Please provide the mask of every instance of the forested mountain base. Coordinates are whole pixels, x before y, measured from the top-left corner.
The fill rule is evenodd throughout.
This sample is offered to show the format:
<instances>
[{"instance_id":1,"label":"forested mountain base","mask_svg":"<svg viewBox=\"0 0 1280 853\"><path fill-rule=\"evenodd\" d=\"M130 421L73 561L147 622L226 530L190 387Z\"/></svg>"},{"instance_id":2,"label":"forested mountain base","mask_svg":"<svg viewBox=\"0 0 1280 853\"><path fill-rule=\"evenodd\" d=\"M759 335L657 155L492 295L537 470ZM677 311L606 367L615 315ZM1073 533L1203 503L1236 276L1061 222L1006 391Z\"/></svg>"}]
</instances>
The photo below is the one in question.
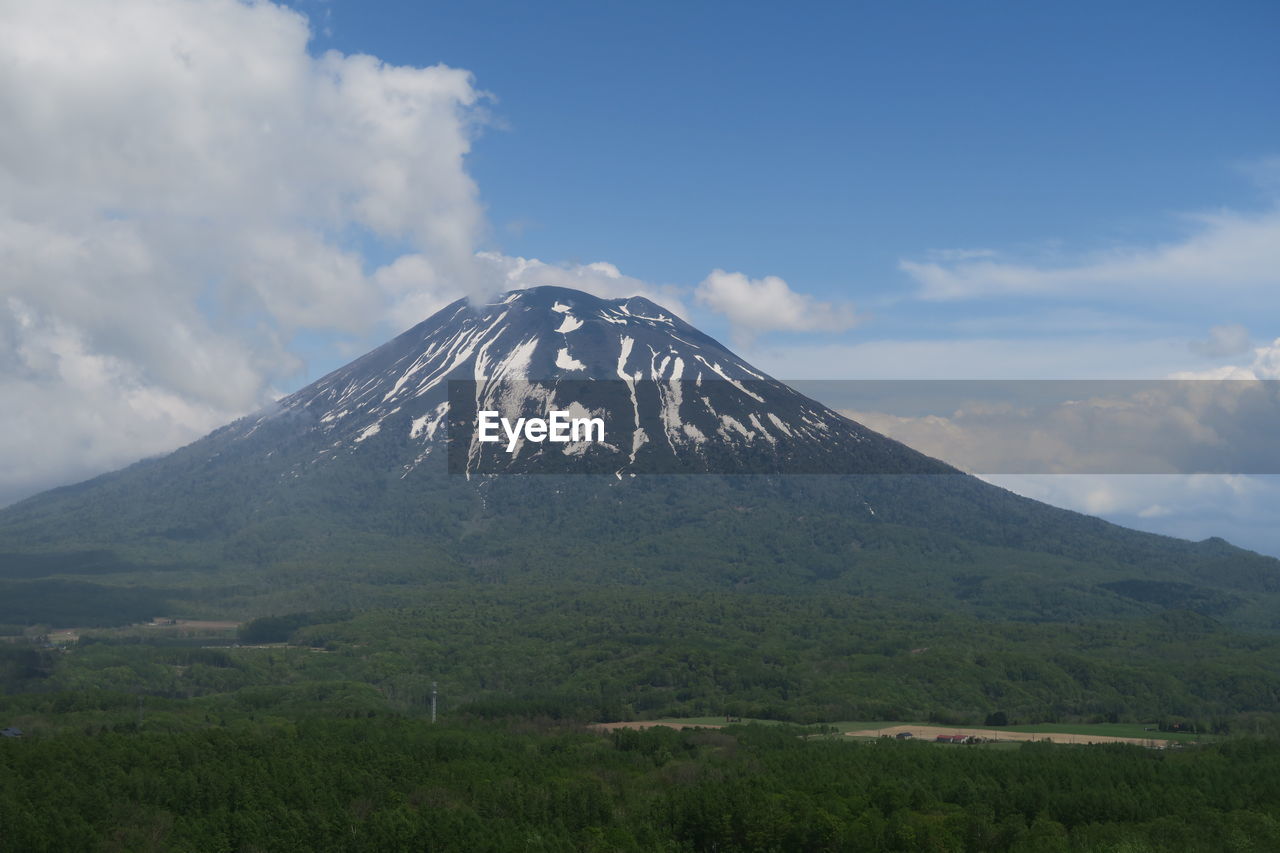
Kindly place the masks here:
<instances>
[{"instance_id":1,"label":"forested mountain base","mask_svg":"<svg viewBox=\"0 0 1280 853\"><path fill-rule=\"evenodd\" d=\"M84 484L48 493L0 511L0 622L113 625L163 613L238 618L302 611L432 605L440 587L626 587L641 595L786 596L856 596L991 619L1066 622L1103 618L1139 618L1168 609L1192 611L1234 628L1280 633L1280 562L1215 540L1193 543L1134 531L1027 500L968 477L942 475L787 477L715 476L607 478L544 475L473 481L441 474L424 484L341 457L309 478L294 479L276 458L235 461L245 446L218 446L214 462L199 457L196 446Z\"/></svg>"},{"instance_id":2,"label":"forested mountain base","mask_svg":"<svg viewBox=\"0 0 1280 853\"><path fill-rule=\"evenodd\" d=\"M433 587L431 605L361 611L316 611L259 618L211 637L182 637L161 626L80 630L78 641L46 649L39 633L0 643L0 689L12 694L111 691L168 700L191 699L234 704L258 693L302 696L313 684L355 684L375 698L370 707L412 713L424 711L433 681L446 708L486 714L545 714L581 722L725 715L815 723L843 720L927 720L948 724L978 724L999 711L1012 723L1185 720L1201 731L1236 731L1249 716L1280 712L1280 636L1234 631L1200 614L1170 610L1139 620L1104 620L1074 624L992 621L856 596L691 594L632 587L536 587L530 586Z\"/></svg>"},{"instance_id":3,"label":"forested mountain base","mask_svg":"<svg viewBox=\"0 0 1280 853\"><path fill-rule=\"evenodd\" d=\"M823 478L775 484L703 477L672 483L534 479L477 487L446 479L432 492L351 465L285 493L265 487L282 473L266 463L207 472L261 477L261 489L195 489L201 504L182 503L183 476L159 477L163 466L206 463L189 453L136 471L155 481L113 477L8 511L0 573L0 696L0 726L19 726L28 737L0 742L0 850L954 850L1276 850L1276 745L1226 742L1173 751L983 747L802 741L797 732L599 734L574 728L591 721L727 715L789 721L892 720L968 725L998 718L1016 724L1118 721L1239 737L1275 729L1280 690L1274 561L1217 542L1185 543L1140 535L948 478L945 485ZM159 616L248 621L216 638L129 624ZM443 722L434 730L422 720L437 682ZM141 494L173 510L126 517ZM559 721L545 731L527 721L538 717Z\"/></svg>"},{"instance_id":4,"label":"forested mountain base","mask_svg":"<svg viewBox=\"0 0 1280 853\"><path fill-rule=\"evenodd\" d=\"M244 720L228 727L173 733L76 733L0 743L0 850L67 852L109 850L224 851L429 850L484 851L1132 851L1268 851L1280 849L1280 741L1247 739L1168 753L1133 747L1070 747L1029 744L1011 750L813 738L794 727L737 726L718 731L623 730L607 735L541 722L442 724L384 716L342 720L305 717L286 724Z\"/></svg>"}]
</instances>

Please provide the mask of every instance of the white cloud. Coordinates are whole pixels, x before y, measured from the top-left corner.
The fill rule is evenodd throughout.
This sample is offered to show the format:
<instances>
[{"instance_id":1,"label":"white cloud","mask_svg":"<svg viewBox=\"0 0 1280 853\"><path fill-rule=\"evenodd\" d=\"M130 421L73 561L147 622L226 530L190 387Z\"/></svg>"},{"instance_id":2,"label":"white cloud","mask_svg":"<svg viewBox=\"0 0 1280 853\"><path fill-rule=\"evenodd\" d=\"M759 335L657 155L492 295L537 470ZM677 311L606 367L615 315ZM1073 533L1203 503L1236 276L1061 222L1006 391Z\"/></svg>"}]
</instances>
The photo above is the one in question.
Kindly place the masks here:
<instances>
[{"instance_id":1,"label":"white cloud","mask_svg":"<svg viewBox=\"0 0 1280 853\"><path fill-rule=\"evenodd\" d=\"M0 5L0 355L0 481L7 491L0 500L173 447L263 402L301 366L287 346L299 329L363 335L433 304L433 299L484 288L473 254L486 228L476 188L464 167L485 98L464 69L391 67L370 56L309 55L306 18L279 5L221 0L117 0L102 4L46 0ZM414 254L370 273L369 245L407 245Z\"/></svg>"},{"instance_id":2,"label":"white cloud","mask_svg":"<svg viewBox=\"0 0 1280 853\"><path fill-rule=\"evenodd\" d=\"M485 279L497 290L517 289L541 285L550 285L579 289L607 299L642 296L660 304L684 318L689 314L683 303L682 289L674 286L658 286L624 274L613 264L605 262L582 264L549 264L539 260L507 256L490 252L482 252L477 256Z\"/></svg>"},{"instance_id":3,"label":"white cloud","mask_svg":"<svg viewBox=\"0 0 1280 853\"><path fill-rule=\"evenodd\" d=\"M1249 350L1250 338L1247 328L1239 324L1227 324L1210 327L1208 339L1201 341L1194 341L1189 344L1190 348L1193 352L1208 357L1223 357L1243 353Z\"/></svg>"},{"instance_id":4,"label":"white cloud","mask_svg":"<svg viewBox=\"0 0 1280 853\"><path fill-rule=\"evenodd\" d=\"M942 262L954 262L969 261L981 258L989 258L996 257L998 253L992 249L979 248L975 249L932 249L927 254L930 260Z\"/></svg>"},{"instance_id":5,"label":"white cloud","mask_svg":"<svg viewBox=\"0 0 1280 853\"><path fill-rule=\"evenodd\" d=\"M490 298L504 291L547 285L577 289L607 299L643 296L661 304L682 317L688 317L683 298L683 289L675 286L660 286L623 274L615 265L605 262L582 264L557 264L490 251L480 251L473 256L474 276L477 286L470 295L481 298ZM376 271L373 276L380 291L392 297L393 305L388 314L390 324L397 330L414 325L467 293L439 270L429 257L421 254L406 254Z\"/></svg>"},{"instance_id":6,"label":"white cloud","mask_svg":"<svg viewBox=\"0 0 1280 853\"><path fill-rule=\"evenodd\" d=\"M646 295L684 316L687 288L647 284L604 262L570 265L480 251L488 226L465 160L477 130L490 121L469 71L446 67L394 67L368 55L310 54L307 18L277 3L233 0L114 0L110 3L43 0L39 3L0 3L0 333L0 383L6 404L0 411L0 501L172 448L268 401L304 367L290 349L299 333L319 334L339 349L412 326L456 298L548 283L579 288L606 298ZM795 294L779 279L752 281L716 271L703 286L706 302L751 331L848 327L852 311Z\"/></svg>"},{"instance_id":7,"label":"white cloud","mask_svg":"<svg viewBox=\"0 0 1280 853\"><path fill-rule=\"evenodd\" d=\"M428 256L416 253L402 255L372 274L380 290L392 300L387 317L389 325L397 332L415 325L463 295L462 290L446 278Z\"/></svg>"},{"instance_id":8,"label":"white cloud","mask_svg":"<svg viewBox=\"0 0 1280 853\"><path fill-rule=\"evenodd\" d=\"M1280 284L1280 210L1273 209L1256 215L1226 211L1188 217L1195 230L1183 240L1153 247L1134 246L1096 254L1066 266L1046 266L997 260L989 257L966 258L962 256L922 262L902 259L899 267L918 282L922 298L930 300L960 300L1013 295L1090 297L1137 296L1168 298L1173 290L1190 299L1220 299L1225 290L1258 296Z\"/></svg>"},{"instance_id":9,"label":"white cloud","mask_svg":"<svg viewBox=\"0 0 1280 853\"><path fill-rule=\"evenodd\" d=\"M925 339L891 339L820 343L792 343L784 348L758 344L744 351L755 365L781 379L1062 379L1148 378L1168 375L1188 362L1185 338L1152 338L1141 340L1118 340L1112 336L1043 336L1034 339L989 337L949 340Z\"/></svg>"},{"instance_id":10,"label":"white cloud","mask_svg":"<svg viewBox=\"0 0 1280 853\"><path fill-rule=\"evenodd\" d=\"M221 406L216 394L204 399L153 379L134 361L92 351L75 327L49 316L39 314L10 297L0 318L0 398L6 401L0 413L0 504L56 482L72 481L132 462L149 449L169 449L237 413ZM221 354L219 383L230 397L257 388L258 373L234 352ZM207 371L208 363L196 368Z\"/></svg>"},{"instance_id":11,"label":"white cloud","mask_svg":"<svg viewBox=\"0 0 1280 853\"><path fill-rule=\"evenodd\" d=\"M793 291L784 279L774 276L752 279L743 274L716 269L696 287L695 296L699 303L727 317L738 333L746 336L767 331L844 331L859 321L851 304L818 301L811 296Z\"/></svg>"},{"instance_id":12,"label":"white cloud","mask_svg":"<svg viewBox=\"0 0 1280 853\"><path fill-rule=\"evenodd\" d=\"M1280 337L1269 344L1254 348L1252 362L1246 365L1226 365L1199 371L1181 371L1173 374L1171 378L1180 379L1280 380Z\"/></svg>"},{"instance_id":13,"label":"white cloud","mask_svg":"<svg viewBox=\"0 0 1280 853\"><path fill-rule=\"evenodd\" d=\"M987 475L983 479L1027 496L1094 514L1148 517L1165 517L1173 513L1166 504L1180 504L1184 513L1188 508L1186 497L1192 498L1194 504L1204 508L1217 503L1247 500L1266 492L1270 478L1239 475ZM1185 500L1175 500L1179 493Z\"/></svg>"}]
</instances>

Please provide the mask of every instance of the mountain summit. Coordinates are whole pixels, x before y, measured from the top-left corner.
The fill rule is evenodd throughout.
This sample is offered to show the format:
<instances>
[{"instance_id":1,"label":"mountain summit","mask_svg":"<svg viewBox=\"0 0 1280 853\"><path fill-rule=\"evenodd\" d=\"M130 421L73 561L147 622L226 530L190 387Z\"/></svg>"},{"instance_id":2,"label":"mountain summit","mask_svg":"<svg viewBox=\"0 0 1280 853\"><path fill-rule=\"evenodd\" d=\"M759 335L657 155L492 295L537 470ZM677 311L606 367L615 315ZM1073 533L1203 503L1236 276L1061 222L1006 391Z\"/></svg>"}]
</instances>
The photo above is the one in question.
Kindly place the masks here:
<instances>
[{"instance_id":1,"label":"mountain summit","mask_svg":"<svg viewBox=\"0 0 1280 853\"><path fill-rule=\"evenodd\" d=\"M0 623L120 621L167 612L253 614L427 603L439 591L490 585L649 587L707 593L790 595L804 589L1026 620L1075 620L1177 609L1254 627L1280 628L1280 562L1213 540L1198 543L1141 533L1023 498L951 468L857 424L765 375L664 308L644 299L603 300L571 289L540 287L507 293L491 304L455 303L386 344L273 405L167 455L73 486L53 490L0 511ZM497 442L480 447L472 431L480 411L525 418L559 408L602 420L604 439L593 443Z\"/></svg>"},{"instance_id":2,"label":"mountain summit","mask_svg":"<svg viewBox=\"0 0 1280 853\"><path fill-rule=\"evenodd\" d=\"M666 309L640 297L606 300L572 289L546 286L506 293L493 303L476 305L461 299L379 348L279 402L278 407L232 425L229 433L246 438L275 417L300 418L323 441L313 461L375 445L394 446L405 475L442 451L444 438L453 433L454 472L483 473L591 471L597 473L946 473L954 470L869 430L767 376ZM474 442L475 412L489 410L516 417L535 417L556 409L600 416L607 438L595 445L521 441L510 451Z\"/></svg>"}]
</instances>

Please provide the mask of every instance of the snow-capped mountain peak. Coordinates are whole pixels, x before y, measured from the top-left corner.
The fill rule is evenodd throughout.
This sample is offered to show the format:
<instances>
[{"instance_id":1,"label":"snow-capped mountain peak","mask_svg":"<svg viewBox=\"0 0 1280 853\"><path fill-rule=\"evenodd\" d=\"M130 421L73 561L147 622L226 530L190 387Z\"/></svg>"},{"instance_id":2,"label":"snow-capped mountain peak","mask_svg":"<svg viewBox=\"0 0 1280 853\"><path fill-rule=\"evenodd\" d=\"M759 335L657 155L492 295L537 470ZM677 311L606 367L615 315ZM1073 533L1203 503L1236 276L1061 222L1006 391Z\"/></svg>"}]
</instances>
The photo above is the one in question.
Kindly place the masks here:
<instances>
[{"instance_id":1,"label":"snow-capped mountain peak","mask_svg":"<svg viewBox=\"0 0 1280 853\"><path fill-rule=\"evenodd\" d=\"M394 449L405 477L429 459L450 453L451 470L473 473L585 470L616 473L691 471L815 473L830 470L951 470L864 428L765 375L667 309L641 297L607 300L577 290L547 286L509 292L486 304L457 301L386 344L279 402L276 408L231 425L247 435L269 420L293 414L323 446L312 463L377 446ZM521 440L509 449L501 443L482 446L473 439L477 411L498 411L514 420L560 409L600 418L605 424L603 441L562 444Z\"/></svg>"}]
</instances>

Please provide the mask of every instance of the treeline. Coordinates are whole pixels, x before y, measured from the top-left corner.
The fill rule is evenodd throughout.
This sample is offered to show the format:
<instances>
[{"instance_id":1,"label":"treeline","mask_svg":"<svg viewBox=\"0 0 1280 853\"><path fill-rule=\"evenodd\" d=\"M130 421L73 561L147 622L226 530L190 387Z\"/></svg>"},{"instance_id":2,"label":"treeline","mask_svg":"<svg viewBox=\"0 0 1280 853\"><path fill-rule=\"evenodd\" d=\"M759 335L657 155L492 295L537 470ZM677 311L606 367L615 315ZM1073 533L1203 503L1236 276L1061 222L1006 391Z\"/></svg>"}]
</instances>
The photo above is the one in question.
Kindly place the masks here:
<instances>
[{"instance_id":1,"label":"treeline","mask_svg":"<svg viewBox=\"0 0 1280 853\"><path fill-rule=\"evenodd\" d=\"M0 743L0 849L29 851L150 850L189 851L231 850L700 851L1160 851L1280 850L1280 742L1245 739L1171 753L1131 747L1065 747L1031 743L1011 750L806 738L804 729L742 725L719 731L625 730L606 735L543 723L442 725L375 715L351 721L305 717L282 725L248 724L171 734L72 734Z\"/></svg>"},{"instance_id":2,"label":"treeline","mask_svg":"<svg viewBox=\"0 0 1280 853\"><path fill-rule=\"evenodd\" d=\"M1280 637L1238 635L1195 613L1167 612L1143 620L1062 625L988 621L850 596L809 597L661 594L641 588L505 588L444 594L436 607L364 611L343 622L310 626L294 632L293 642L334 649L323 661L300 661L309 668L330 667L345 678L360 678L361 666L376 666L383 686L392 693L430 675L453 702L501 703L516 699L547 702L604 720L725 714L797 721L927 719L950 724L977 724L1002 711L1009 723L1182 719L1220 720L1241 713L1280 713Z\"/></svg>"},{"instance_id":3,"label":"treeline","mask_svg":"<svg viewBox=\"0 0 1280 853\"><path fill-rule=\"evenodd\" d=\"M17 580L0 579L0 621L17 625L108 626L149 620L151 616L169 609L171 601L183 595L180 591L159 589L143 585L120 586L65 579Z\"/></svg>"},{"instance_id":4,"label":"treeline","mask_svg":"<svg viewBox=\"0 0 1280 853\"><path fill-rule=\"evenodd\" d=\"M298 612L281 615L272 615L256 618L242 625L238 631L239 640L248 643L280 643L289 641L298 629L312 625L346 621L352 617L351 611L321 611L319 612Z\"/></svg>"},{"instance_id":5,"label":"treeline","mask_svg":"<svg viewBox=\"0 0 1280 853\"><path fill-rule=\"evenodd\" d=\"M442 706L496 717L519 712L595 721L723 715L812 723L845 720L924 720L944 724L1164 721L1219 733L1231 731L1244 716L1280 713L1280 637L1237 634L1198 614L1170 611L1141 620L1105 621L1073 625L996 622L845 596L822 597L702 595L623 589L498 587L442 591L434 607L349 611L314 611L258 618L241 628L240 642L267 648L197 648L213 640L165 641L153 633L86 635L66 654L0 643L0 685L9 692L116 691L179 698L205 697L263 686L296 686L314 682L360 682L382 695L390 707L407 713L427 707L432 683L438 681Z\"/></svg>"}]
</instances>

